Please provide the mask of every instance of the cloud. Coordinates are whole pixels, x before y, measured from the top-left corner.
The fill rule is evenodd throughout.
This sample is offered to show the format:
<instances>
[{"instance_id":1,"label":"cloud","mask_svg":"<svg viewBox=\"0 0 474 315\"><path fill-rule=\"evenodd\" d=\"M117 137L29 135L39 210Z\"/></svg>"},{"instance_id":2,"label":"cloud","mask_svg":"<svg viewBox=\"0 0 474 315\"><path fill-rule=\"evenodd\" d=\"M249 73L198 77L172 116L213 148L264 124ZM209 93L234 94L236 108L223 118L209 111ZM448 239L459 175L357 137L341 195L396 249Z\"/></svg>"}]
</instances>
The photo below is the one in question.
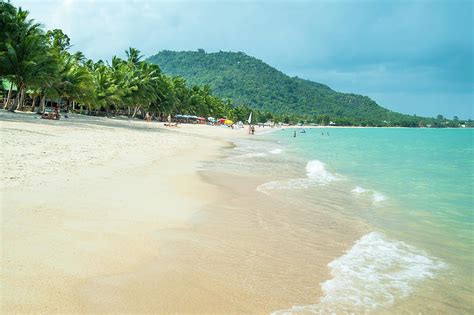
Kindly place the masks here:
<instances>
[{"instance_id":1,"label":"cloud","mask_svg":"<svg viewBox=\"0 0 474 315\"><path fill-rule=\"evenodd\" d=\"M440 93L457 98L462 105L456 105L460 116L472 117L473 95L463 98L455 95L467 95L474 89L473 38L473 1L294 1L290 2L274 1L125 1L75 1L15 0L14 4L30 9L32 17L45 24L47 28L61 28L71 37L74 47L94 59L109 59L114 55L124 56L123 51L130 46L139 48L147 57L163 49L178 50L192 50L203 48L208 51L244 51L289 74L326 83L337 90L361 93L380 99L382 104L391 108L411 113L413 106L419 106L420 110L428 112L434 97ZM454 106L444 96L446 113ZM416 101L404 106L409 98ZM411 97L398 98L402 93Z\"/></svg>"}]
</instances>

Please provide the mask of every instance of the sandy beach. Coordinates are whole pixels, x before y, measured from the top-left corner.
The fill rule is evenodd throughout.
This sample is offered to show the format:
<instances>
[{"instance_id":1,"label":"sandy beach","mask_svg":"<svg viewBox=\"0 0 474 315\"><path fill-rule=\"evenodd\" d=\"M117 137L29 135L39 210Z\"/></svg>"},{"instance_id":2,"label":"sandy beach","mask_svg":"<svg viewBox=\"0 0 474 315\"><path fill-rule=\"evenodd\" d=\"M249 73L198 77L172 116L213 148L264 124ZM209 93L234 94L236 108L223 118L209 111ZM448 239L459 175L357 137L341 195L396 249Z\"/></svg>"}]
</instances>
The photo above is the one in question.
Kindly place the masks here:
<instances>
[{"instance_id":1,"label":"sandy beach","mask_svg":"<svg viewBox=\"0 0 474 315\"><path fill-rule=\"evenodd\" d=\"M229 140L249 136L245 130L197 125L182 125L178 128L165 128L162 124L77 116L57 122L37 119L35 115L2 113L1 119L2 165L1 210L2 216L2 312L7 313L45 312L130 313L142 312L169 313L266 313L298 303L311 304L321 294L319 283L329 277L327 263L342 253L361 232L357 224L348 227L335 217L321 212L321 220L315 228L325 230L325 236L299 242L298 226L285 223L285 216L295 214L294 206L254 191L263 179L234 176L230 182L228 174L206 170L205 162L221 159L232 146ZM302 220L308 213L302 205L298 210ZM295 242L301 243L301 248L294 249Z\"/></svg>"},{"instance_id":2,"label":"sandy beach","mask_svg":"<svg viewBox=\"0 0 474 315\"><path fill-rule=\"evenodd\" d=\"M36 115L18 114L1 121L2 161L2 181L1 194L2 204L2 307L5 312L23 312L52 311L67 312L83 310L79 296L81 284L92 278L125 272L135 269L156 257L160 248L153 236L155 230L185 225L189 217L205 204L219 198L214 189L200 179L197 173L199 161L211 158L224 143L216 140L198 138L185 134L156 130L157 124L147 125L142 122L116 122L112 125L101 122L107 119L89 122L80 119L58 122L39 120Z\"/></svg>"}]
</instances>

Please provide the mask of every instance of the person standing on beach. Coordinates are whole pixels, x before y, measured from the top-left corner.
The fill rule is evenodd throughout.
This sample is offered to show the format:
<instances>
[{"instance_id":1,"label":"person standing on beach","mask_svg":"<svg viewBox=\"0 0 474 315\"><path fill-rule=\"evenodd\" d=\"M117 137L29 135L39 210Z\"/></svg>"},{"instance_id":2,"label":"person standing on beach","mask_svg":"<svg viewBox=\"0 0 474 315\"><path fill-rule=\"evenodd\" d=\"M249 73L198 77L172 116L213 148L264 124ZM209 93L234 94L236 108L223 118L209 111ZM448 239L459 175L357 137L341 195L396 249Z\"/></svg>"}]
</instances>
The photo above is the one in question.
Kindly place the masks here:
<instances>
[{"instance_id":1,"label":"person standing on beach","mask_svg":"<svg viewBox=\"0 0 474 315\"><path fill-rule=\"evenodd\" d=\"M255 132L255 128L252 124L251 128L251 132L253 136Z\"/></svg>"},{"instance_id":2,"label":"person standing on beach","mask_svg":"<svg viewBox=\"0 0 474 315\"><path fill-rule=\"evenodd\" d=\"M296 130L294 130L293 138L294 137L296 137Z\"/></svg>"}]
</instances>

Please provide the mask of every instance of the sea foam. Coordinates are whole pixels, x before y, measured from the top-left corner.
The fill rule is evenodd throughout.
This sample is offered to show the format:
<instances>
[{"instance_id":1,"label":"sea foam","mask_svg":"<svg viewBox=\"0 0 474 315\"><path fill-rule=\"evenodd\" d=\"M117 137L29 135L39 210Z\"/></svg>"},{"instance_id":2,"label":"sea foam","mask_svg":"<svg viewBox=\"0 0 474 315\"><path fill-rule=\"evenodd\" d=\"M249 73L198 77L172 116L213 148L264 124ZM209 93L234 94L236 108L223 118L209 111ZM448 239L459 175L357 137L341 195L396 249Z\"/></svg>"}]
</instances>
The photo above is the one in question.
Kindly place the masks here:
<instances>
[{"instance_id":1,"label":"sea foam","mask_svg":"<svg viewBox=\"0 0 474 315\"><path fill-rule=\"evenodd\" d=\"M375 203L379 203L384 201L385 199L386 201L386 196L383 194L379 192L374 190L368 189L362 188L364 187L356 186L351 192L358 195L365 195L370 196L371 200Z\"/></svg>"},{"instance_id":2,"label":"sea foam","mask_svg":"<svg viewBox=\"0 0 474 315\"><path fill-rule=\"evenodd\" d=\"M307 178L299 178L281 181L273 181L267 182L257 187L257 191L261 192L266 193L270 190L298 189L303 189L315 186L325 185L331 182L339 179L338 177L327 170L324 163L318 160L310 160L305 167Z\"/></svg>"},{"instance_id":3,"label":"sea foam","mask_svg":"<svg viewBox=\"0 0 474 315\"><path fill-rule=\"evenodd\" d=\"M328 183L337 179L335 175L326 170L325 165L324 163L318 160L312 160L307 163L306 168L307 175L309 179L315 180L320 183Z\"/></svg>"},{"instance_id":4,"label":"sea foam","mask_svg":"<svg viewBox=\"0 0 474 315\"><path fill-rule=\"evenodd\" d=\"M294 306L289 309L272 312L275 314L316 313L344 313L349 312L364 313L384 307L388 307L393 304L395 300L409 296L412 292L415 284L427 278L434 278L438 271L446 267L445 263L403 242L388 239L382 234L375 231L362 237L347 253L328 264L331 271L332 279L322 283L323 296L318 304L299 306Z\"/></svg>"},{"instance_id":5,"label":"sea foam","mask_svg":"<svg viewBox=\"0 0 474 315\"><path fill-rule=\"evenodd\" d=\"M264 157L268 154L261 152L255 152L253 153L248 153L235 156L238 158L251 158Z\"/></svg>"},{"instance_id":6,"label":"sea foam","mask_svg":"<svg viewBox=\"0 0 474 315\"><path fill-rule=\"evenodd\" d=\"M280 154L284 151L282 149L276 148L278 149L274 149L270 151L269 152L269 153L274 154Z\"/></svg>"}]
</instances>

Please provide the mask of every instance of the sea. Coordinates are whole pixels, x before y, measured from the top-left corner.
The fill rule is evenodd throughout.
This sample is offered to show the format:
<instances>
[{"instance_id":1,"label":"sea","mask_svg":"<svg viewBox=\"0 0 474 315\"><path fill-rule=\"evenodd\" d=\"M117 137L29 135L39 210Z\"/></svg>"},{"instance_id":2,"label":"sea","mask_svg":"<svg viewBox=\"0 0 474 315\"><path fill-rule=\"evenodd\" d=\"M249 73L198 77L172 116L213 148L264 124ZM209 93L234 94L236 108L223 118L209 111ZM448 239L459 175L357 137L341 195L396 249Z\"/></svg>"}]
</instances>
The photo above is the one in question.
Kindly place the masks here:
<instances>
[{"instance_id":1,"label":"sea","mask_svg":"<svg viewBox=\"0 0 474 315\"><path fill-rule=\"evenodd\" d=\"M348 128L326 128L276 129L269 133L263 131L267 128L257 128L256 135L235 141L226 158L213 168L220 168L230 174L259 178L250 189L270 203L277 200L279 205L286 205L286 211L277 206L267 209L268 224L264 223L265 213L257 211L260 226L268 228L272 216L276 218L272 226L281 226L280 230L275 229L269 238L279 239L271 256L279 258L279 250L287 269L298 270L279 281L283 301L285 292L301 290L301 294L295 295L294 302L287 301L270 311L274 314L379 313L474 314L474 188L474 129ZM342 249L325 255L322 240ZM321 269L321 275L312 277L313 273ZM312 269L319 262L319 267L310 272L303 271ZM283 245L290 238L291 244Z\"/></svg>"}]
</instances>

